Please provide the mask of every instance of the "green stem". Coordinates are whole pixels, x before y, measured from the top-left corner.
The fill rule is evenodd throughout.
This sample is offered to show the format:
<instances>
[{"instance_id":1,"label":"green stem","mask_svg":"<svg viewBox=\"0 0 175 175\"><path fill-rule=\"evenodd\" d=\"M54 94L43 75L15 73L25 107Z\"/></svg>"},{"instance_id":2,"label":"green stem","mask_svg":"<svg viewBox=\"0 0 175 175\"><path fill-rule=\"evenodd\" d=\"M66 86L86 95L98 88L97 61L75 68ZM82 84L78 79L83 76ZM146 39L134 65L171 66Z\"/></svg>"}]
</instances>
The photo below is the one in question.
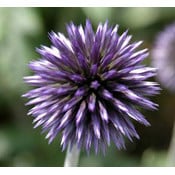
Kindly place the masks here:
<instances>
[{"instance_id":1,"label":"green stem","mask_svg":"<svg viewBox=\"0 0 175 175\"><path fill-rule=\"evenodd\" d=\"M170 146L168 154L167 162L167 166L175 166L175 124L174 122L173 133L172 134Z\"/></svg>"},{"instance_id":2,"label":"green stem","mask_svg":"<svg viewBox=\"0 0 175 175\"><path fill-rule=\"evenodd\" d=\"M78 164L79 159L80 151L77 147L76 145L73 145L72 149L70 149L70 145L69 143L67 150L66 157L65 158L64 167L76 167Z\"/></svg>"}]
</instances>

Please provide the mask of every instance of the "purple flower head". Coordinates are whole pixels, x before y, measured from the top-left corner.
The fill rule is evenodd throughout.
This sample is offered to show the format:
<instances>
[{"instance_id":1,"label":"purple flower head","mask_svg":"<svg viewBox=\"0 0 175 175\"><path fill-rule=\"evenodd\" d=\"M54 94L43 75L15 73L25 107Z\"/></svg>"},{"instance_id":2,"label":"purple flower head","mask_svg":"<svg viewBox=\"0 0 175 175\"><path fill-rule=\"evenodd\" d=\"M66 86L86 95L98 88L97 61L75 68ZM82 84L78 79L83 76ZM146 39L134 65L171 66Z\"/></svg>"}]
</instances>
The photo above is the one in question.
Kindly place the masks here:
<instances>
[{"instance_id":1,"label":"purple flower head","mask_svg":"<svg viewBox=\"0 0 175 175\"><path fill-rule=\"evenodd\" d=\"M75 143L79 149L84 148L88 153L93 146L96 153L100 150L104 152L112 140L118 149L124 148L125 144L124 137L128 138L132 141L133 137L139 138L132 122L134 120L147 126L150 124L138 110L138 107L149 109L156 109L158 105L150 101L146 96L156 95L159 91L158 83L147 81L147 79L155 75L156 69L139 64L148 56L147 49L136 51L137 47L143 42L130 43L131 37L126 30L122 35L118 35L118 24L114 28L108 26L108 22L99 25L95 33L89 20L87 20L84 29L81 25L76 27L72 22L67 27L68 38L63 35L64 34L51 32L49 36L52 44L51 47L42 46L36 51L41 55L41 59L31 62L29 66L35 74L24 78L25 81L36 88L23 95L31 100L26 104L35 106L30 110L28 114L34 116L35 127L42 126L43 132L47 132L46 137L51 143L59 133L63 133L61 143L63 150L70 144L71 147Z\"/></svg>"},{"instance_id":2,"label":"purple flower head","mask_svg":"<svg viewBox=\"0 0 175 175\"><path fill-rule=\"evenodd\" d=\"M165 28L163 31L158 34L155 43L155 45L152 51L152 64L157 68L158 68L157 76L163 86L170 90L175 92L175 23L173 23Z\"/></svg>"}]
</instances>

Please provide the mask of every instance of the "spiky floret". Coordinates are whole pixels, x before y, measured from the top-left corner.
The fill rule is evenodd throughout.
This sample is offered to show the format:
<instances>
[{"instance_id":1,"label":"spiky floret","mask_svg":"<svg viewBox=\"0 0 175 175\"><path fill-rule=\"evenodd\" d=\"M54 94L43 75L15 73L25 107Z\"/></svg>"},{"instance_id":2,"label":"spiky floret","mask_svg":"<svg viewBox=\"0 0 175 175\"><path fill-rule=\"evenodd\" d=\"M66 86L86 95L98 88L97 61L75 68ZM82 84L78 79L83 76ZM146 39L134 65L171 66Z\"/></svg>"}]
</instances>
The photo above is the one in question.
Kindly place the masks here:
<instances>
[{"instance_id":1,"label":"spiky floret","mask_svg":"<svg viewBox=\"0 0 175 175\"><path fill-rule=\"evenodd\" d=\"M136 51L142 42L137 42L130 44L131 37L126 30L122 35L118 35L118 25L112 28L108 26L108 22L99 24L95 34L88 19L84 28L81 26L76 26L71 22L67 27L68 39L63 34L51 32L49 36L52 44L51 47L42 46L36 51L41 55L41 59L30 62L29 67L34 73L34 75L23 78L29 84L37 87L24 95L31 100L26 105L35 105L28 114L34 116L35 127L42 126L43 132L47 132L46 138L51 142L54 140L58 133L62 133L62 138L61 143L63 150L69 145L76 144L79 149L84 148L88 153L91 147L94 147L96 154L100 148L104 153L107 146L112 140L118 149L125 148L124 136L132 140L133 137L139 138L131 119L133 119L147 126L150 124L138 110L138 106L148 109L156 109L157 105L149 100L146 96L151 96L157 94L159 90L158 84L147 80L149 78L155 75L156 69L139 64L148 56L147 49Z\"/></svg>"},{"instance_id":2,"label":"spiky floret","mask_svg":"<svg viewBox=\"0 0 175 175\"><path fill-rule=\"evenodd\" d=\"M174 23L165 27L165 29L160 32L156 37L156 38L153 49L152 50L152 63L157 69L158 67L157 76L157 77L161 84L168 89L173 92L175 92L175 23Z\"/></svg>"}]
</instances>

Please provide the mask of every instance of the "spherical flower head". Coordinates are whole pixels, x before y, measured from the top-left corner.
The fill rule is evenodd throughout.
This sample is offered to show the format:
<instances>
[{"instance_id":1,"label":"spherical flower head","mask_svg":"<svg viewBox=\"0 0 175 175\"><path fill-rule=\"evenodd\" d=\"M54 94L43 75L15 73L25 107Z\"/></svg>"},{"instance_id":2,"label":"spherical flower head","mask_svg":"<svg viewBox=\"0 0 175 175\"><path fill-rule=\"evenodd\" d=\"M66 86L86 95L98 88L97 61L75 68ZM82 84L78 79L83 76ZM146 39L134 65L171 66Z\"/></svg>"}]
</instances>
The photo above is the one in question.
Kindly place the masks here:
<instances>
[{"instance_id":1,"label":"spherical flower head","mask_svg":"<svg viewBox=\"0 0 175 175\"><path fill-rule=\"evenodd\" d=\"M154 46L152 52L152 63L157 69L158 67L157 76L158 80L160 81L163 86L173 92L175 92L175 23L173 23L165 28L164 30L157 35Z\"/></svg>"},{"instance_id":2,"label":"spherical flower head","mask_svg":"<svg viewBox=\"0 0 175 175\"><path fill-rule=\"evenodd\" d=\"M118 24L114 27L109 27L107 21L103 24L99 24L95 33L89 20L87 20L84 29L81 25L76 27L72 22L67 27L68 38L63 35L64 34L51 32L49 36L52 44L51 47L42 46L37 51L41 56L41 60L33 61L28 66L34 71L35 75L23 78L29 84L36 87L36 88L23 95L31 100L26 105L35 105L28 114L34 116L35 127L42 126L43 132L47 132L46 137L51 143L60 132L62 135L61 143L63 150L70 144L71 148L74 143L79 149L84 148L88 153L93 146L96 153L100 150L104 152L112 140L118 149L125 148L125 137L131 140L135 137L139 138L132 122L134 120L147 126L150 124L138 110L139 107L150 109L156 109L157 105L145 97L157 94L159 90L158 84L147 80L149 78L155 75L156 71L155 68L146 67L140 64L148 55L147 49L136 51L137 47L143 42L137 42L130 44L131 37L126 30L122 35L118 35Z\"/></svg>"}]
</instances>

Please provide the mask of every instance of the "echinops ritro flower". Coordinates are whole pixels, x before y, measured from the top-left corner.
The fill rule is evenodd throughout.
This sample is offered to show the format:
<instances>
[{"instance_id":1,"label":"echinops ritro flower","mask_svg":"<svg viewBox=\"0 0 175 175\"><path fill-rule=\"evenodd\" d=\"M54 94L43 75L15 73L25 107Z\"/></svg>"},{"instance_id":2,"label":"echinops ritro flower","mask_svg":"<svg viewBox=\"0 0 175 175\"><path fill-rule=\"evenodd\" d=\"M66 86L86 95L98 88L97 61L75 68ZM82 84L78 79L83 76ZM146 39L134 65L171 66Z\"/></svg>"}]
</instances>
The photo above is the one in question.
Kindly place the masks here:
<instances>
[{"instance_id":1,"label":"echinops ritro flower","mask_svg":"<svg viewBox=\"0 0 175 175\"><path fill-rule=\"evenodd\" d=\"M150 124L138 110L139 107L150 109L156 109L158 105L150 101L147 97L157 94L159 90L158 84L147 80L149 78L155 75L156 69L139 64L148 56L147 49L136 51L142 42L135 42L130 44L131 37L126 30L122 35L118 35L118 25L110 28L107 21L103 24L99 24L95 33L89 20L87 20L84 29L81 25L77 26L71 23L67 26L68 38L63 35L64 34L51 32L49 35L52 45L50 47L42 46L37 51L41 56L40 60L31 61L29 65L30 69L34 72L34 75L23 78L28 84L37 87L24 95L31 100L26 104L35 106L30 110L28 114L34 116L35 127L42 126L43 132L47 132L46 137L51 143L60 132L62 135L61 143L63 150L70 144L70 148L75 144L80 149L85 149L88 153L93 146L96 153L100 150L105 151L108 145L113 141L118 149L125 148L125 137L132 141L133 137L139 138L132 122L134 120L147 126Z\"/></svg>"},{"instance_id":2,"label":"echinops ritro flower","mask_svg":"<svg viewBox=\"0 0 175 175\"><path fill-rule=\"evenodd\" d=\"M157 76L157 77L161 84L168 89L173 92L175 92L175 23L172 24L167 26L166 27L166 28L157 35L154 46L152 50L152 63L157 69L158 67Z\"/></svg>"}]
</instances>

